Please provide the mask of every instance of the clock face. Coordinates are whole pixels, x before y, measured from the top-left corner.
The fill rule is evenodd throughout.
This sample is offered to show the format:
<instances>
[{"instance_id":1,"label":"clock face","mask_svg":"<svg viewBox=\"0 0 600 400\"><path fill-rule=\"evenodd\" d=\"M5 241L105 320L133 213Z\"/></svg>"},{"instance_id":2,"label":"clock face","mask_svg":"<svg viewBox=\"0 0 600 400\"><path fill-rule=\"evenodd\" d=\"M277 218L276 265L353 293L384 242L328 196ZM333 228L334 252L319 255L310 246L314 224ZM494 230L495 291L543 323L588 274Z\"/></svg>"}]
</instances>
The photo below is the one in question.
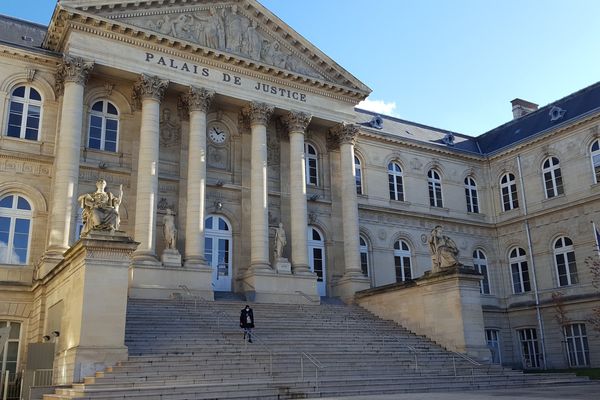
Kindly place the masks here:
<instances>
[{"instance_id":1,"label":"clock face","mask_svg":"<svg viewBox=\"0 0 600 400\"><path fill-rule=\"evenodd\" d=\"M226 128L220 125L213 125L213 126L209 128L209 130L208 135L211 141L216 144L222 144L227 140L228 134Z\"/></svg>"}]
</instances>

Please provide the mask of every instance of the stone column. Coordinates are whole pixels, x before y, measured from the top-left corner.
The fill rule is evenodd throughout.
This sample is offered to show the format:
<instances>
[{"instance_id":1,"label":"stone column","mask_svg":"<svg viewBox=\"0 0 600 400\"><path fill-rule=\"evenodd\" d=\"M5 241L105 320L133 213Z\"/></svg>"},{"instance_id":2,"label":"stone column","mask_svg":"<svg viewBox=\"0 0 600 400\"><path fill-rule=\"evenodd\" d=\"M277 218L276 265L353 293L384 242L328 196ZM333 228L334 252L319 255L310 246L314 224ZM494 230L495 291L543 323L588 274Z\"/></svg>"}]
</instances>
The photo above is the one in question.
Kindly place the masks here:
<instances>
[{"instance_id":1,"label":"stone column","mask_svg":"<svg viewBox=\"0 0 600 400\"><path fill-rule=\"evenodd\" d=\"M290 145L290 194L291 220L291 239L292 251L291 255L294 274L306 274L310 273L308 262L307 231L307 219L306 178L305 160L304 137L306 129L310 123L312 116L302 112L296 112L292 111L283 118L283 122L287 125L289 131Z\"/></svg>"},{"instance_id":2,"label":"stone column","mask_svg":"<svg viewBox=\"0 0 600 400\"><path fill-rule=\"evenodd\" d=\"M134 103L141 104L142 113L139 146L135 219L135 238L140 244L134 255L134 263L158 263L155 250L157 198L158 194L159 142L160 104L165 91L169 84L169 80L162 80L156 76L152 77L142 74L134 86Z\"/></svg>"},{"instance_id":3,"label":"stone column","mask_svg":"<svg viewBox=\"0 0 600 400\"><path fill-rule=\"evenodd\" d=\"M244 109L244 114L250 119L252 140L251 141L251 225L250 229L251 235L250 239L251 243L251 270L270 270L269 255L268 197L267 178L267 125L275 107L263 103L253 102Z\"/></svg>"},{"instance_id":4,"label":"stone column","mask_svg":"<svg viewBox=\"0 0 600 400\"><path fill-rule=\"evenodd\" d=\"M56 76L57 92L63 94L60 129L57 141L54 165L53 184L53 199L51 209L49 225L49 238L47 254L51 257L62 258L62 253L68 249L72 227L73 211L78 193L79 165L83 122L83 102L84 88L89 75L94 66L93 62L88 62L78 57L65 56Z\"/></svg>"},{"instance_id":5,"label":"stone column","mask_svg":"<svg viewBox=\"0 0 600 400\"><path fill-rule=\"evenodd\" d=\"M188 162L187 187L187 208L185 232L185 266L206 266L204 255L204 230L205 208L206 166L206 154L207 113L215 93L202 88L190 87L188 94L182 99L184 104L188 106L190 117Z\"/></svg>"}]
</instances>

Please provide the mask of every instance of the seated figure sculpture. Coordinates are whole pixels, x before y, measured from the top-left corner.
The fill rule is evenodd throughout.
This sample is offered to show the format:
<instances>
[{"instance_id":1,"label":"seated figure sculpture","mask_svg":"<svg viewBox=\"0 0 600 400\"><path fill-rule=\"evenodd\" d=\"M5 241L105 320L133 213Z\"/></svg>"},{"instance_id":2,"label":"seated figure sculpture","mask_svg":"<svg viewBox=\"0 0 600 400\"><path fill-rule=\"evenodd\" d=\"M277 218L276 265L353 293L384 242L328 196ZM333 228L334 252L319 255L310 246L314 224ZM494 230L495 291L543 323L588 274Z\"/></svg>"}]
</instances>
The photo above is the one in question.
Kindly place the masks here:
<instances>
[{"instance_id":1,"label":"seated figure sculpture","mask_svg":"<svg viewBox=\"0 0 600 400\"><path fill-rule=\"evenodd\" d=\"M95 192L81 195L78 199L80 206L83 210L82 217L84 224L81 235L83 237L87 236L91 230L108 231L113 232L119 230L120 222L119 209L123 196L123 189L121 184L119 188L119 195L117 196L105 190L107 184L104 179L99 179L96 183L97 190Z\"/></svg>"},{"instance_id":2,"label":"seated figure sculpture","mask_svg":"<svg viewBox=\"0 0 600 400\"><path fill-rule=\"evenodd\" d=\"M459 251L454 241L446 235L443 235L441 226L436 226L431 232L428 242L432 256L432 273L435 273L455 267L462 266L458 260Z\"/></svg>"}]
</instances>

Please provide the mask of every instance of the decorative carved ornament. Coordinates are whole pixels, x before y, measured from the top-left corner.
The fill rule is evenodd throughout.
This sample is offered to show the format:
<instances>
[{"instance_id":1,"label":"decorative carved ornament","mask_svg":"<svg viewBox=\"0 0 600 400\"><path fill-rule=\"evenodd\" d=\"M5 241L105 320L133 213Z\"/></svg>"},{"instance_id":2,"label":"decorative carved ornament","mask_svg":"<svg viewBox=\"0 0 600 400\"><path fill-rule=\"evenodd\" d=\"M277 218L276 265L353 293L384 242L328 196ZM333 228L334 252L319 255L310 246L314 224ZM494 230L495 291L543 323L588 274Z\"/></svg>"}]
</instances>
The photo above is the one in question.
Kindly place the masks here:
<instances>
[{"instance_id":1,"label":"decorative carved ornament","mask_svg":"<svg viewBox=\"0 0 600 400\"><path fill-rule=\"evenodd\" d=\"M73 82L83 86L85 85L94 66L94 63L90 61L86 61L80 57L74 57L67 55L65 55L57 71L55 83L55 90L60 97L64 92L64 84L67 82Z\"/></svg>"},{"instance_id":2,"label":"decorative carved ornament","mask_svg":"<svg viewBox=\"0 0 600 400\"><path fill-rule=\"evenodd\" d=\"M282 123L287 126L289 132L300 133L305 134L306 130L312 119L312 115L304 112L291 111L281 118Z\"/></svg>"},{"instance_id":3,"label":"decorative carved ornament","mask_svg":"<svg viewBox=\"0 0 600 400\"><path fill-rule=\"evenodd\" d=\"M199 88L191 86L187 94L181 97L181 104L185 105L189 111L189 112L196 111L208 112L209 109L216 92L208 90L204 88Z\"/></svg>"},{"instance_id":4,"label":"decorative carved ornament","mask_svg":"<svg viewBox=\"0 0 600 400\"><path fill-rule=\"evenodd\" d=\"M244 114L250 119L251 125L268 125L270 118L274 111L274 106L264 103L256 102L252 102L243 109Z\"/></svg>"},{"instance_id":5,"label":"decorative carved ornament","mask_svg":"<svg viewBox=\"0 0 600 400\"><path fill-rule=\"evenodd\" d=\"M355 145L356 141L359 131L359 127L354 124L342 123L330 129L328 139L328 144L337 144L337 146L344 144L348 144Z\"/></svg>"},{"instance_id":6,"label":"decorative carved ornament","mask_svg":"<svg viewBox=\"0 0 600 400\"><path fill-rule=\"evenodd\" d=\"M181 123L173 118L173 112L168 108L164 108L160 120L160 143L162 146L169 147L178 145L180 140L181 132Z\"/></svg>"},{"instance_id":7,"label":"decorative carved ornament","mask_svg":"<svg viewBox=\"0 0 600 400\"><path fill-rule=\"evenodd\" d=\"M163 80L156 76L151 76L144 74L142 74L135 83L133 89L133 97L132 95L133 104L139 109L141 106L142 100L147 99L153 99L161 101L169 84L169 80Z\"/></svg>"}]
</instances>

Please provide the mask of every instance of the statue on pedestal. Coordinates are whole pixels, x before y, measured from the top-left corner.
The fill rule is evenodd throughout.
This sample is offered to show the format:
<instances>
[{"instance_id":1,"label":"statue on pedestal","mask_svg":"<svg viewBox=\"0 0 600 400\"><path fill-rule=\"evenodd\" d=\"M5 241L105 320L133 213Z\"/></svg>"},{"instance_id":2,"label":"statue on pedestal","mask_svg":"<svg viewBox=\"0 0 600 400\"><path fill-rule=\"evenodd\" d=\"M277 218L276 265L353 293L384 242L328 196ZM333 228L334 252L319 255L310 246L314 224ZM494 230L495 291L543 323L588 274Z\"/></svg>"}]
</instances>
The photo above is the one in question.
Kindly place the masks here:
<instances>
[{"instance_id":1,"label":"statue on pedestal","mask_svg":"<svg viewBox=\"0 0 600 400\"><path fill-rule=\"evenodd\" d=\"M461 265L458 259L459 250L455 242L450 238L442 233L442 226L436 226L431 232L428 240L430 251L432 255L432 273L436 273L450 268L457 267Z\"/></svg>"},{"instance_id":2,"label":"statue on pedestal","mask_svg":"<svg viewBox=\"0 0 600 400\"><path fill-rule=\"evenodd\" d=\"M123 195L123 188L120 184L119 191L119 195L117 196L105 190L107 183L104 179L99 179L96 183L97 188L96 192L81 195L78 199L80 206L83 210L82 215L84 226L82 230L81 236L85 237L91 230L108 231L112 233L119 230L120 224L119 207L122 201Z\"/></svg>"},{"instance_id":3,"label":"statue on pedestal","mask_svg":"<svg viewBox=\"0 0 600 400\"><path fill-rule=\"evenodd\" d=\"M165 243L165 248L171 250L176 250L177 234L177 229L175 225L175 220L173 211L167 207L165 216L163 218L163 232Z\"/></svg>"},{"instance_id":4,"label":"statue on pedestal","mask_svg":"<svg viewBox=\"0 0 600 400\"><path fill-rule=\"evenodd\" d=\"M278 273L291 274L291 265L287 258L283 258L283 250L287 242L286 234L282 223L280 222L277 228L273 228L275 231L274 245L273 256L273 262Z\"/></svg>"}]
</instances>

